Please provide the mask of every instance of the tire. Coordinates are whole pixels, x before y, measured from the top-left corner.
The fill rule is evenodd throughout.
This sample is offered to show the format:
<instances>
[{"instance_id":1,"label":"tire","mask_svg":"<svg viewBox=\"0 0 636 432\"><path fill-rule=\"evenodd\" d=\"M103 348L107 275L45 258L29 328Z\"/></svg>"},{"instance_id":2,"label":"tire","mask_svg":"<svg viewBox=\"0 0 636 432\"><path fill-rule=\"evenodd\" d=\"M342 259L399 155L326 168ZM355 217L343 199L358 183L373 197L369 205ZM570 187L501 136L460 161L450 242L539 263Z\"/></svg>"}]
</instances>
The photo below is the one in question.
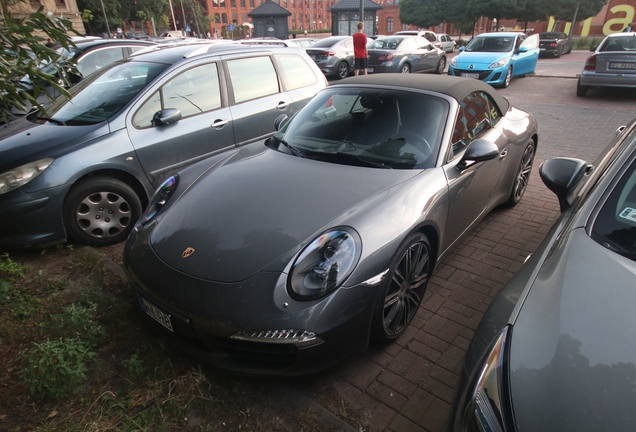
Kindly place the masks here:
<instances>
[{"instance_id":1,"label":"tire","mask_svg":"<svg viewBox=\"0 0 636 432\"><path fill-rule=\"evenodd\" d=\"M349 76L349 70L350 69L348 64L346 61L342 61L338 64L337 71L337 78L339 79L343 79Z\"/></svg>"},{"instance_id":2,"label":"tire","mask_svg":"<svg viewBox=\"0 0 636 432\"><path fill-rule=\"evenodd\" d=\"M388 272L379 289L377 298L374 308L370 332L370 338L373 342L383 344L389 343L398 338L406 329L415 316L423 298L433 266L431 248L427 236L417 231L407 237L398 248L390 263Z\"/></svg>"},{"instance_id":3,"label":"tire","mask_svg":"<svg viewBox=\"0 0 636 432\"><path fill-rule=\"evenodd\" d=\"M530 179L535 153L535 146L533 140L527 144L518 167L510 195L505 205L511 207L519 203L525 192Z\"/></svg>"},{"instance_id":4,"label":"tire","mask_svg":"<svg viewBox=\"0 0 636 432\"><path fill-rule=\"evenodd\" d=\"M563 48L562 46L558 48L557 51L555 51L554 55L556 58L560 58L562 56L563 52Z\"/></svg>"},{"instance_id":5,"label":"tire","mask_svg":"<svg viewBox=\"0 0 636 432\"><path fill-rule=\"evenodd\" d=\"M507 69L506 74L506 75L502 84L501 83L501 88L508 88L510 84L512 76L512 69L511 67Z\"/></svg>"},{"instance_id":6,"label":"tire","mask_svg":"<svg viewBox=\"0 0 636 432\"><path fill-rule=\"evenodd\" d=\"M141 214L142 206L139 198L132 188L122 181L117 179L106 177L93 177L79 182L73 186L67 195L64 203L63 216L65 227L69 237L80 243L97 246L111 245L125 240L128 236Z\"/></svg>"},{"instance_id":7,"label":"tire","mask_svg":"<svg viewBox=\"0 0 636 432\"><path fill-rule=\"evenodd\" d=\"M455 51L455 46L452 46L450 52L450 53L454 53Z\"/></svg>"},{"instance_id":8,"label":"tire","mask_svg":"<svg viewBox=\"0 0 636 432\"><path fill-rule=\"evenodd\" d=\"M588 86L581 85L580 80L579 78L579 80L577 83L576 95L579 97L584 97L587 95L589 88Z\"/></svg>"},{"instance_id":9,"label":"tire","mask_svg":"<svg viewBox=\"0 0 636 432\"><path fill-rule=\"evenodd\" d=\"M437 67L435 71L435 73L439 75L443 74L446 66L446 61L445 57L442 57L439 61Z\"/></svg>"},{"instance_id":10,"label":"tire","mask_svg":"<svg viewBox=\"0 0 636 432\"><path fill-rule=\"evenodd\" d=\"M409 64L408 63L404 63L401 67L400 69L400 73L411 73L411 68Z\"/></svg>"}]
</instances>

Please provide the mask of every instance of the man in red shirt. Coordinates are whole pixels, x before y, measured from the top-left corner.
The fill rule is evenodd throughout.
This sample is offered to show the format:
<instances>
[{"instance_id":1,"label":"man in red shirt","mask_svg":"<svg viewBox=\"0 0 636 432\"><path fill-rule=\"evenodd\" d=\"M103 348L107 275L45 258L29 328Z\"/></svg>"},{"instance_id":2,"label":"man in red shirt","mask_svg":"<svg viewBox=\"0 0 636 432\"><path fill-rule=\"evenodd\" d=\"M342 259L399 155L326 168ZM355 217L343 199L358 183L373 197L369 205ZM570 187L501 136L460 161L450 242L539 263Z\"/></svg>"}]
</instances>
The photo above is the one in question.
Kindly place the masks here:
<instances>
[{"instance_id":1,"label":"man in red shirt","mask_svg":"<svg viewBox=\"0 0 636 432\"><path fill-rule=\"evenodd\" d=\"M359 75L359 71L362 70L364 75L368 74L367 73L367 36L363 33L364 27L364 22L359 22L357 26L358 32L353 35L354 55L354 75L357 76Z\"/></svg>"}]
</instances>

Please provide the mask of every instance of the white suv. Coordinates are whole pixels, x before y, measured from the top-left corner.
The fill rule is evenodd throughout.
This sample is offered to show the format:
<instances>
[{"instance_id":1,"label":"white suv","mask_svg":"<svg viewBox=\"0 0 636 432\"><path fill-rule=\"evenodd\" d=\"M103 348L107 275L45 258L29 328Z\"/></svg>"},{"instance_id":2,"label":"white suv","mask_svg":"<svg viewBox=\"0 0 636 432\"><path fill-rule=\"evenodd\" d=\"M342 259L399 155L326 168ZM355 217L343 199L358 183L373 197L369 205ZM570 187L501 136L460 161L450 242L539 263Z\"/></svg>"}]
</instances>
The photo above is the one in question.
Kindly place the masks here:
<instances>
[{"instance_id":1,"label":"white suv","mask_svg":"<svg viewBox=\"0 0 636 432\"><path fill-rule=\"evenodd\" d=\"M440 48L440 42L439 38L436 33L426 30L406 30L404 31L399 31L394 34L397 35L406 35L423 37L430 41L435 47Z\"/></svg>"}]
</instances>

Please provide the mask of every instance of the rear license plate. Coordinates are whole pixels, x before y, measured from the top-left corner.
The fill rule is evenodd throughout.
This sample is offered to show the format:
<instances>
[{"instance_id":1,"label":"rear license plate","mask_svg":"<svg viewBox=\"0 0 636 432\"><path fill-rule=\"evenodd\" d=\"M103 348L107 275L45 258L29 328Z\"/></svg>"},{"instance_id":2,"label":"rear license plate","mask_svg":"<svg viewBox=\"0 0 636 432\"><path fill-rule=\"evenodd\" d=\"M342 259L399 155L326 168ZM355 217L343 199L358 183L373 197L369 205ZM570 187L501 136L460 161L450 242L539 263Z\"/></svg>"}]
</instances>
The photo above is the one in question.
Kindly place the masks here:
<instances>
[{"instance_id":1,"label":"rear license plate","mask_svg":"<svg viewBox=\"0 0 636 432\"><path fill-rule=\"evenodd\" d=\"M540 51L544 51L546 49L544 48L540 48Z\"/></svg>"},{"instance_id":2,"label":"rear license plate","mask_svg":"<svg viewBox=\"0 0 636 432\"><path fill-rule=\"evenodd\" d=\"M144 298L140 296L140 299L144 309L145 313L155 320L160 324L172 332L174 332L171 320L171 316L158 308L149 302Z\"/></svg>"},{"instance_id":3,"label":"rear license plate","mask_svg":"<svg viewBox=\"0 0 636 432\"><path fill-rule=\"evenodd\" d=\"M369 73L373 73L374 72L374 68L367 68L367 72Z\"/></svg>"},{"instance_id":4,"label":"rear license plate","mask_svg":"<svg viewBox=\"0 0 636 432\"><path fill-rule=\"evenodd\" d=\"M608 69L636 69L636 63L622 63L610 62L608 66Z\"/></svg>"},{"instance_id":5,"label":"rear license plate","mask_svg":"<svg viewBox=\"0 0 636 432\"><path fill-rule=\"evenodd\" d=\"M462 77L471 78L475 78L475 79L479 78L479 74L477 73L462 73L461 75Z\"/></svg>"},{"instance_id":6,"label":"rear license plate","mask_svg":"<svg viewBox=\"0 0 636 432\"><path fill-rule=\"evenodd\" d=\"M316 59L316 56L314 55L310 55L310 58L314 60Z\"/></svg>"}]
</instances>

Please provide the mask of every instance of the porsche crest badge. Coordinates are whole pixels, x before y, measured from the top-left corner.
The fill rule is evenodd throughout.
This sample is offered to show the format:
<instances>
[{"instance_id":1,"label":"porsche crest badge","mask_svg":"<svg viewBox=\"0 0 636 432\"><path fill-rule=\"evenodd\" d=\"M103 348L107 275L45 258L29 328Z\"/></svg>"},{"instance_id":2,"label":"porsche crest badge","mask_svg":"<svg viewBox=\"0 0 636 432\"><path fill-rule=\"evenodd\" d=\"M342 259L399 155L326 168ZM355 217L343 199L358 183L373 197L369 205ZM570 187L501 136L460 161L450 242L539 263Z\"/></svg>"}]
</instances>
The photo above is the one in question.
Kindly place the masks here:
<instances>
[{"instance_id":1,"label":"porsche crest badge","mask_svg":"<svg viewBox=\"0 0 636 432\"><path fill-rule=\"evenodd\" d=\"M182 258L185 258L183 259L190 257L195 251L195 249L191 247L187 247L182 254Z\"/></svg>"}]
</instances>

